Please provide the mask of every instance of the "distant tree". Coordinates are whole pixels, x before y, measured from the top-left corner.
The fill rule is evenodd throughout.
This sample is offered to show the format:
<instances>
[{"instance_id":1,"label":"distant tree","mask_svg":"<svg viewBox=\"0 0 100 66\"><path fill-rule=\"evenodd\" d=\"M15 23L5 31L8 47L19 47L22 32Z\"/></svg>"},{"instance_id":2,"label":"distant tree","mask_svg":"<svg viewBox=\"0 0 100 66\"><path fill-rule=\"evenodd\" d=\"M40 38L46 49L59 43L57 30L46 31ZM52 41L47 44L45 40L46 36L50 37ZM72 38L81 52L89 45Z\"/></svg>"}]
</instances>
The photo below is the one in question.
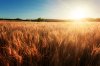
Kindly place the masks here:
<instances>
[{"instance_id":1,"label":"distant tree","mask_svg":"<svg viewBox=\"0 0 100 66\"><path fill-rule=\"evenodd\" d=\"M21 20L23 19L17 18L14 20Z\"/></svg>"},{"instance_id":2,"label":"distant tree","mask_svg":"<svg viewBox=\"0 0 100 66\"><path fill-rule=\"evenodd\" d=\"M38 19L36 21L40 22L45 20L42 18L37 18Z\"/></svg>"}]
</instances>

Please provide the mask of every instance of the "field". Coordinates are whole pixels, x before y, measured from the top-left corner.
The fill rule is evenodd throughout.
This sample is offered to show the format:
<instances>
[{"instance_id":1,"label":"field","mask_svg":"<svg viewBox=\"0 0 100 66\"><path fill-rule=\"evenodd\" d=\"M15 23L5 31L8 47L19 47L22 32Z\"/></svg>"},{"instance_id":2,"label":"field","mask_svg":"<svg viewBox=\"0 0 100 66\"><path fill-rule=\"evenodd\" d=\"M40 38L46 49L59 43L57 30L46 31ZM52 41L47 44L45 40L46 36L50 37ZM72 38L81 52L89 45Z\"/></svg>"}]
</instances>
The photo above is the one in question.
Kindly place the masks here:
<instances>
[{"instance_id":1,"label":"field","mask_svg":"<svg viewBox=\"0 0 100 66\"><path fill-rule=\"evenodd\" d=\"M98 22L57 22L33 22L35 23L29 22L16 22L4 21L0 21L0 66L100 66L100 23Z\"/></svg>"}]
</instances>

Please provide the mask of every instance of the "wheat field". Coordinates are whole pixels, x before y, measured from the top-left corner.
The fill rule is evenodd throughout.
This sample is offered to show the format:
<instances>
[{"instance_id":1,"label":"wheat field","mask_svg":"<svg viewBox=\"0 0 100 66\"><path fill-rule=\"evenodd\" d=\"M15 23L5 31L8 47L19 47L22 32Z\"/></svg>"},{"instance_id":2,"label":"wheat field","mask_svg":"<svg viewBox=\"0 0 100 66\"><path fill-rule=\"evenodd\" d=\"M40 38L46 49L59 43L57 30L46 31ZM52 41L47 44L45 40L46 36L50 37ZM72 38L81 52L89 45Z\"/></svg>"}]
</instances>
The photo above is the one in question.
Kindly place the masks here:
<instances>
[{"instance_id":1,"label":"wheat field","mask_svg":"<svg viewBox=\"0 0 100 66\"><path fill-rule=\"evenodd\" d=\"M16 22L4 21L0 21L0 66L100 66L100 23L98 22L82 22L78 23L74 22L37 22Z\"/></svg>"}]
</instances>

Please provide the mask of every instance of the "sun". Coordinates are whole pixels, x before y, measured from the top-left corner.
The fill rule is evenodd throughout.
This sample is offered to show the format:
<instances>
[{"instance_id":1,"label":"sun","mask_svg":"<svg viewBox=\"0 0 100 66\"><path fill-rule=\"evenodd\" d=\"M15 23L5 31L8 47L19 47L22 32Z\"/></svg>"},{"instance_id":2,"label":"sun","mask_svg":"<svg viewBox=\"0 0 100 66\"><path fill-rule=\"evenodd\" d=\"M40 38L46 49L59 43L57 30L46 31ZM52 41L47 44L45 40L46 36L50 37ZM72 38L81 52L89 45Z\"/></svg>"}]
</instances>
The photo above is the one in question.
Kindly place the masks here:
<instances>
[{"instance_id":1,"label":"sun","mask_svg":"<svg viewBox=\"0 0 100 66\"><path fill-rule=\"evenodd\" d=\"M75 20L84 18L88 17L88 13L87 9L80 7L82 8L79 7L77 8L75 8L70 11L70 15L69 15L71 19L75 19Z\"/></svg>"}]
</instances>

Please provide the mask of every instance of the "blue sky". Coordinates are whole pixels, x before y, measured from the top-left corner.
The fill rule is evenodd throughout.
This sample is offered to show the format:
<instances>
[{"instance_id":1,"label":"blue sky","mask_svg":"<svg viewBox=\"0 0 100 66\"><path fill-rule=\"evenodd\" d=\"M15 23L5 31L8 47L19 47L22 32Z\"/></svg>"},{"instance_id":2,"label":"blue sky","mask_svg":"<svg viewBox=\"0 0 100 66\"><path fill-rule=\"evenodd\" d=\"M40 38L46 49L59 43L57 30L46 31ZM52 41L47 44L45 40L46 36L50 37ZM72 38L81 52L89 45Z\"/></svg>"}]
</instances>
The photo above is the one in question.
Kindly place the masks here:
<instances>
[{"instance_id":1,"label":"blue sky","mask_svg":"<svg viewBox=\"0 0 100 66\"><path fill-rule=\"evenodd\" d=\"M89 8L87 9L90 10L91 13L90 13L88 17L100 17L100 7L99 9L100 4L100 0L0 0L0 17L3 18L1 17L6 18L24 18L22 19L31 18L36 18L40 17L47 18L67 18L70 16L68 15L73 8L74 10L75 5L76 7L78 6L82 7L84 5Z\"/></svg>"}]
</instances>

